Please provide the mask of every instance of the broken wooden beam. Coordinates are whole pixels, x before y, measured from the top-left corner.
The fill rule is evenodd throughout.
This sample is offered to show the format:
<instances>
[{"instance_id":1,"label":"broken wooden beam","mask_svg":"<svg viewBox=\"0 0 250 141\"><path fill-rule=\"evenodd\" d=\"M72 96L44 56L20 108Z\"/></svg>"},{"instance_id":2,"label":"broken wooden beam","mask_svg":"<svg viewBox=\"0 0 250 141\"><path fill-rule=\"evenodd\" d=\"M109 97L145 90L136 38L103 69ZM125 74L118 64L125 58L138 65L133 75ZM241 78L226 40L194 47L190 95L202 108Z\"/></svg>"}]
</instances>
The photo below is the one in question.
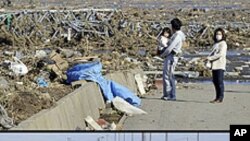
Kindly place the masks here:
<instances>
[{"instance_id":1,"label":"broken wooden beam","mask_svg":"<svg viewBox=\"0 0 250 141\"><path fill-rule=\"evenodd\" d=\"M103 130L100 125L99 126L95 120L94 122L94 119L92 117L88 116L85 118L85 120L87 124L88 125L94 130Z\"/></svg>"},{"instance_id":2,"label":"broken wooden beam","mask_svg":"<svg viewBox=\"0 0 250 141\"><path fill-rule=\"evenodd\" d=\"M140 95L142 95L146 94L146 92L144 88L143 81L141 75L142 74L136 74L135 76L135 80L137 84L139 92L140 92Z\"/></svg>"}]
</instances>

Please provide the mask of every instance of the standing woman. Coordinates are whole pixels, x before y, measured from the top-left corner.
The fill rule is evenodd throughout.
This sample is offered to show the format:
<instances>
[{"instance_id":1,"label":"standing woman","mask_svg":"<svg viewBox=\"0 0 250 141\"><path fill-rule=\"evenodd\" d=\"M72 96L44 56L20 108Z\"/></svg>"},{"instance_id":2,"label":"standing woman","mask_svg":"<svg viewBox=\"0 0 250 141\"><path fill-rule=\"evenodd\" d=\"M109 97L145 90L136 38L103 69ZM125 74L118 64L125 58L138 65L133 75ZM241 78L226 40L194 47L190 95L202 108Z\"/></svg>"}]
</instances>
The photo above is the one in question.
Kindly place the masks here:
<instances>
[{"instance_id":1,"label":"standing woman","mask_svg":"<svg viewBox=\"0 0 250 141\"><path fill-rule=\"evenodd\" d=\"M212 70L213 82L216 92L216 97L213 101L209 101L212 103L219 103L223 102L224 94L224 72L226 69L226 59L227 47L225 31L221 28L219 28L214 31L214 35L213 39L215 43L213 46L213 49L209 56L208 55L207 60L211 62L212 66Z\"/></svg>"}]
</instances>

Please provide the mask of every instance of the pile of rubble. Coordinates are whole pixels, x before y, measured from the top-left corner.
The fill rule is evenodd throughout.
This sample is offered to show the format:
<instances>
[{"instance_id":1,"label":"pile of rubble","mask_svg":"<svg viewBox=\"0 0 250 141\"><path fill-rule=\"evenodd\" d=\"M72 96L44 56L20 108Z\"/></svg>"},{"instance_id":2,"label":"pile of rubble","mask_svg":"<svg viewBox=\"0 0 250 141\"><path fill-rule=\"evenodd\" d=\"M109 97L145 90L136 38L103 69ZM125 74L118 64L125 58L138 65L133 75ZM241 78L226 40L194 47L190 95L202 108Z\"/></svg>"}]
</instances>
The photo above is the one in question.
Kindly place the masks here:
<instances>
[{"instance_id":1,"label":"pile of rubble","mask_svg":"<svg viewBox=\"0 0 250 141\"><path fill-rule=\"evenodd\" d=\"M162 71L162 67L163 59L156 56L157 37L162 28L166 26L170 26L169 22L173 17L178 17L183 21L184 25L183 30L187 36L187 40L183 49L185 55L193 55L200 51L209 50L213 43L212 37L214 29L221 26L227 30L229 49L242 49L250 46L249 38L250 28L249 10L219 11L206 9L172 10L145 10L132 8L123 11L115 9L90 9L68 10L35 10L13 11L4 11L0 13L0 56L1 60L0 73L0 103L7 111L9 116L14 119L16 124L36 113L42 109L50 107L60 98L73 91L73 88L65 83L66 78L65 71L70 67L76 64L96 60L100 60L103 65L103 74L115 71L126 70L136 68L140 68L151 73L154 71ZM183 77L193 78L202 77L210 77L210 71L206 69L200 58L186 58L185 56L180 59L177 69L176 75ZM232 72L242 71L244 69L237 66ZM245 64L244 68L249 68L249 64ZM245 56L249 56L248 51Z\"/></svg>"},{"instance_id":2,"label":"pile of rubble","mask_svg":"<svg viewBox=\"0 0 250 141\"><path fill-rule=\"evenodd\" d=\"M65 85L64 78L64 71L67 69L68 65L67 61L63 60L58 53L54 52L50 52L50 57L46 58L44 57L39 59L38 52L36 53L35 58L29 55L23 54L19 52L8 52L8 54L13 54L14 57L8 56L5 51L1 56L5 56L5 61L1 62L1 66L0 89L0 104L4 106L7 110L9 116L13 118L16 124L25 119L40 111L40 110L48 108L54 105L56 101L73 91L72 87L68 85ZM42 54L40 50L39 55ZM20 53L19 56L16 54Z\"/></svg>"}]
</instances>

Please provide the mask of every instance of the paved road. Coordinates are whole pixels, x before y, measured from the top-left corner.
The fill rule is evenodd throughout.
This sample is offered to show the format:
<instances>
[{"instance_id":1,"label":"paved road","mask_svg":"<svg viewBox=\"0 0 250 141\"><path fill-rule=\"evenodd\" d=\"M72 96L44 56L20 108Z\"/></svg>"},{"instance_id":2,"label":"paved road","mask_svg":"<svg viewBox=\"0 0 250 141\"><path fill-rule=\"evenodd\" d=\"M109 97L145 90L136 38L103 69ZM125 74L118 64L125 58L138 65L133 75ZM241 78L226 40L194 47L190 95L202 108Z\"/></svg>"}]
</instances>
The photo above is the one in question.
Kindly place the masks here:
<instances>
[{"instance_id":1,"label":"paved road","mask_svg":"<svg viewBox=\"0 0 250 141\"><path fill-rule=\"evenodd\" d=\"M174 102L160 100L159 98L163 94L159 91L155 91L151 94L146 96L146 98L142 99L142 104L143 104L141 108L149 113L146 115L141 115L128 118L125 122L124 129L127 130L229 130L229 124L250 124L250 85L226 85L226 89L224 102L219 104L212 104L208 102L214 98L214 89L212 84L188 84L189 88L182 88L177 90L177 97L178 101Z\"/></svg>"}]
</instances>

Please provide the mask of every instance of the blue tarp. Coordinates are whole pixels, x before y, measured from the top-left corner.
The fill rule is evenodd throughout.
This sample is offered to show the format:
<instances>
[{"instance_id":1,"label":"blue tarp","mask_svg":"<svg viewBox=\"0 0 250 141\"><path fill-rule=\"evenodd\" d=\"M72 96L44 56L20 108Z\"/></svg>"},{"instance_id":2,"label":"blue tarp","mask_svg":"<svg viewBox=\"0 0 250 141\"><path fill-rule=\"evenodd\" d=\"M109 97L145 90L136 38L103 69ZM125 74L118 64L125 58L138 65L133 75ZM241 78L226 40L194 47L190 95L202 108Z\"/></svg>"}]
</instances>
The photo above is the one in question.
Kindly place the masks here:
<instances>
[{"instance_id":1,"label":"blue tarp","mask_svg":"<svg viewBox=\"0 0 250 141\"><path fill-rule=\"evenodd\" d=\"M70 83L74 81L83 80L88 80L93 81L99 84L103 93L104 97L107 101L112 101L114 97L118 96L122 98L128 102L129 103L135 106L139 106L141 102L140 98L138 97L132 92L127 88L111 80L107 80L103 77L101 73L102 67L101 63L98 61L97 61L89 63L81 64L76 65L71 68L67 70L67 83Z\"/></svg>"}]
</instances>

